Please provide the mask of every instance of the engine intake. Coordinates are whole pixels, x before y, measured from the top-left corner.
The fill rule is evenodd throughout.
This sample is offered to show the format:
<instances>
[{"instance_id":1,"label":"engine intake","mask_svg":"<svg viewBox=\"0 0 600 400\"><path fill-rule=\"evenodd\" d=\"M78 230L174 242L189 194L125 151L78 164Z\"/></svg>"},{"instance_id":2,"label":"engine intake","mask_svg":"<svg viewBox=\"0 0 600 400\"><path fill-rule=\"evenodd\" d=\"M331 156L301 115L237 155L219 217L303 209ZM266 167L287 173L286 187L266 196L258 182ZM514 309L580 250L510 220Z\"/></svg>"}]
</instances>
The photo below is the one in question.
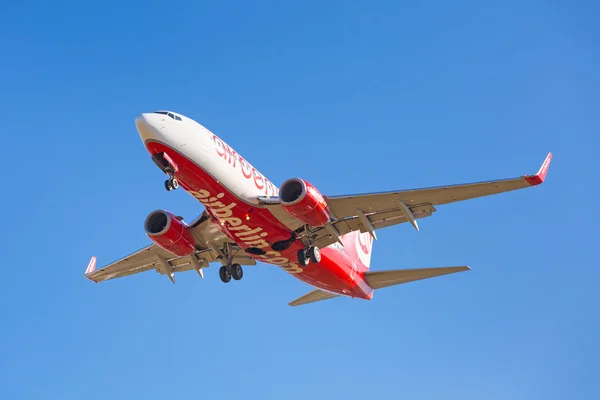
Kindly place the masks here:
<instances>
[{"instance_id":1,"label":"engine intake","mask_svg":"<svg viewBox=\"0 0 600 400\"><path fill-rule=\"evenodd\" d=\"M191 232L185 223L177 219L174 215L167 211L157 210L148 215L144 224L146 233L151 240L160 247L177 256L187 256L191 254L195 251L195 239Z\"/></svg>"},{"instance_id":2,"label":"engine intake","mask_svg":"<svg viewBox=\"0 0 600 400\"><path fill-rule=\"evenodd\" d=\"M322 226L329 222L330 214L325 198L320 193L313 185L306 181L298 178L290 178L281 185L279 193L280 202L285 210L293 216L310 225L315 227Z\"/></svg>"}]
</instances>

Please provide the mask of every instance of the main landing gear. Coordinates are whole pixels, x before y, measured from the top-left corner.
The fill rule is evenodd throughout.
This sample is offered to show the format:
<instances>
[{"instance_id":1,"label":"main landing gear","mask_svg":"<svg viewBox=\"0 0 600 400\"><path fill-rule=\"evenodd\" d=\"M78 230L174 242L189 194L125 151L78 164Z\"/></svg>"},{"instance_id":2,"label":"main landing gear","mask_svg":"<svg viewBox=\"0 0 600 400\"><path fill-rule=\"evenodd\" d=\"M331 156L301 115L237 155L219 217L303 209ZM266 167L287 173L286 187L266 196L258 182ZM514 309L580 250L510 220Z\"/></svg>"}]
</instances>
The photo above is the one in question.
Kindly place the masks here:
<instances>
[{"instance_id":1,"label":"main landing gear","mask_svg":"<svg viewBox=\"0 0 600 400\"><path fill-rule=\"evenodd\" d=\"M178 188L178 183L177 179L172 176L170 176L165 182L165 187L167 191L169 191L174 190Z\"/></svg>"},{"instance_id":2,"label":"main landing gear","mask_svg":"<svg viewBox=\"0 0 600 400\"><path fill-rule=\"evenodd\" d=\"M305 224L303 234L296 230L292 235L290 239L274 243L272 247L275 251L280 251L274 247L276 246L282 250L287 249L295 240L299 240L304 244L304 248L297 251L297 259L300 266L307 266L311 261L317 265L321 260L321 253L319 247L313 245L312 242L311 232L309 230L309 226ZM300 237L296 235L300 233Z\"/></svg>"},{"instance_id":3,"label":"main landing gear","mask_svg":"<svg viewBox=\"0 0 600 400\"><path fill-rule=\"evenodd\" d=\"M226 283L230 282L232 278L235 280L241 280L243 276L243 270L240 264L236 264L221 266L219 270L219 275L222 282Z\"/></svg>"},{"instance_id":4,"label":"main landing gear","mask_svg":"<svg viewBox=\"0 0 600 400\"><path fill-rule=\"evenodd\" d=\"M230 282L232 278L235 280L241 280L243 276L243 270L240 264L236 263L232 263L232 257L233 259L232 251L230 243L226 243L223 249L223 251L226 261L227 259L226 265L221 266L219 270L219 275L222 282L226 283Z\"/></svg>"},{"instance_id":5,"label":"main landing gear","mask_svg":"<svg viewBox=\"0 0 600 400\"><path fill-rule=\"evenodd\" d=\"M297 255L298 261L301 266L306 266L311 261L316 264L321 261L321 254L319 248L312 245L304 249L298 250Z\"/></svg>"}]
</instances>

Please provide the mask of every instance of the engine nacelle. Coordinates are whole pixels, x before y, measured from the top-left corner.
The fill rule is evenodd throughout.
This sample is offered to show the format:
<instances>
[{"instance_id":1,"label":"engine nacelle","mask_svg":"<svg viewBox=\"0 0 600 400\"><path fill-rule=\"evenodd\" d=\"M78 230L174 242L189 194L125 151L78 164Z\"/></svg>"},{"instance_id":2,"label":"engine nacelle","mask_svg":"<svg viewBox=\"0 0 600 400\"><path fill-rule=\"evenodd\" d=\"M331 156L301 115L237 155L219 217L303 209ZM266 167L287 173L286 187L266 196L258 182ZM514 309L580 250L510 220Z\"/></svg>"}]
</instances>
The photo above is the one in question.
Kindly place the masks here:
<instances>
[{"instance_id":1,"label":"engine nacelle","mask_svg":"<svg viewBox=\"0 0 600 400\"><path fill-rule=\"evenodd\" d=\"M306 181L298 178L293 178L285 181L281 186L279 192L279 199L284 209L293 216L314 227L322 226L329 222L330 213L325 199L313 185Z\"/></svg>"},{"instance_id":2,"label":"engine nacelle","mask_svg":"<svg viewBox=\"0 0 600 400\"><path fill-rule=\"evenodd\" d=\"M156 210L148 215L145 221L145 229L146 233L153 242L162 248L177 256L187 256L191 254L195 251L195 240L191 232L185 224L168 211Z\"/></svg>"}]
</instances>

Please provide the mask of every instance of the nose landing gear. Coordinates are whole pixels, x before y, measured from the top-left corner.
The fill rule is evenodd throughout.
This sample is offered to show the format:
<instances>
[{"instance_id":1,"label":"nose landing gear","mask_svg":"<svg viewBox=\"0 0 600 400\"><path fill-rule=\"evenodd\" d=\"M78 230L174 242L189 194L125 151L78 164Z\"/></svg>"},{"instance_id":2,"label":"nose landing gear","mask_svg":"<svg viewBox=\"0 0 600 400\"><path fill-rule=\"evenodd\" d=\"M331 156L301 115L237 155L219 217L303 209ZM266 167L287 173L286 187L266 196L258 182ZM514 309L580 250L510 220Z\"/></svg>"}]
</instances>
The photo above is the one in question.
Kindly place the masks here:
<instances>
[{"instance_id":1,"label":"nose landing gear","mask_svg":"<svg viewBox=\"0 0 600 400\"><path fill-rule=\"evenodd\" d=\"M172 159L164 152L160 152L152 155L152 160L164 173L168 174L169 178L165 182L165 189L168 191L174 190L178 188L178 184L177 180L174 175L178 168Z\"/></svg>"},{"instance_id":2,"label":"nose landing gear","mask_svg":"<svg viewBox=\"0 0 600 400\"><path fill-rule=\"evenodd\" d=\"M177 179L172 176L170 176L170 178L165 181L165 187L167 191L176 190L178 187L178 183Z\"/></svg>"}]
</instances>

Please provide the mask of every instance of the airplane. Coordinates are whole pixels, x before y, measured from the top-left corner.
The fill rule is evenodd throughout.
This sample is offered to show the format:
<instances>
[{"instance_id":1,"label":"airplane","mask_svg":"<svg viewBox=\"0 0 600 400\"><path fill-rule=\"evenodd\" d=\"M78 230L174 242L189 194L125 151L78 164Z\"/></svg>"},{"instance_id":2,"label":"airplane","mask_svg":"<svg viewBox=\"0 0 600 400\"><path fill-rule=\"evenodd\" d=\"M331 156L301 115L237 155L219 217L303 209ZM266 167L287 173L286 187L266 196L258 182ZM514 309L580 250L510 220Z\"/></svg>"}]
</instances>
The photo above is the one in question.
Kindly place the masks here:
<instances>
[{"instance_id":1,"label":"airplane","mask_svg":"<svg viewBox=\"0 0 600 400\"><path fill-rule=\"evenodd\" d=\"M220 264L219 277L223 283L243 278L243 266L255 265L259 262L276 266L311 286L313 290L287 304L296 306L339 297L372 300L375 290L395 285L470 270L469 266L459 266L371 271L370 264L373 242L379 229L409 222L418 232L418 220L432 215L440 205L536 186L544 182L553 155L549 152L537 174L506 179L455 185L372 193L326 196L304 178L288 178L279 188L222 139L194 120L174 111L160 110L141 114L135 118L135 125L145 147L156 166L168 176L164 187L169 191L182 188L204 206L204 211L189 224L182 217L163 209L152 211L144 221L145 232L152 243L134 253L98 269L95 255L91 259L83 276L97 283L152 270L167 277L175 284L175 273L194 270L204 279L203 269L214 263Z\"/></svg>"}]
</instances>

